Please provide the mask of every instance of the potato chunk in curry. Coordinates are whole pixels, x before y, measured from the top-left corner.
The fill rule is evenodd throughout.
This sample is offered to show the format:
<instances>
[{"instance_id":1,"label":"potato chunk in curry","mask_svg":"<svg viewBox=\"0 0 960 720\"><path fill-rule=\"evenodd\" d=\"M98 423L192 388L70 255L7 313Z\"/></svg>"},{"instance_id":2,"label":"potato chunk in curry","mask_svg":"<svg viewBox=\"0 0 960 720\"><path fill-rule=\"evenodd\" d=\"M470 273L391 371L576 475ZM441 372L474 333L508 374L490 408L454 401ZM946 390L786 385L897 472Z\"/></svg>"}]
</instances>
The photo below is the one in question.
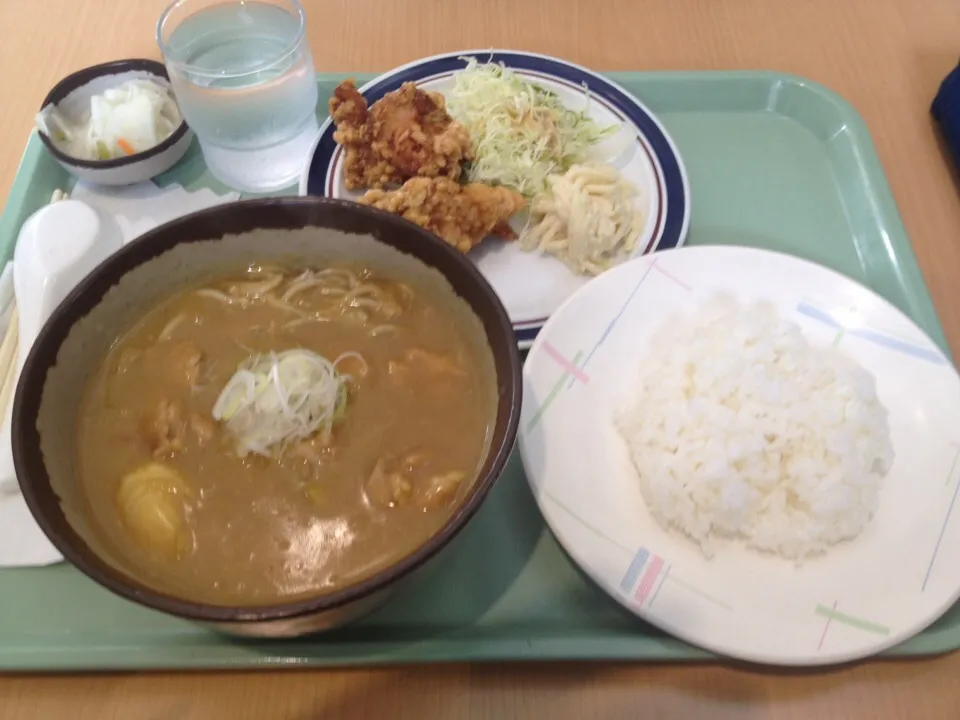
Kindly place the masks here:
<instances>
[{"instance_id":1,"label":"potato chunk in curry","mask_svg":"<svg viewBox=\"0 0 960 720\"><path fill-rule=\"evenodd\" d=\"M150 553L167 558L179 558L191 548L191 536L186 519L188 501L194 497L194 492L187 482L176 470L159 463L150 463L124 476L119 485L116 498L117 511L124 526L130 535L139 546Z\"/></svg>"}]
</instances>

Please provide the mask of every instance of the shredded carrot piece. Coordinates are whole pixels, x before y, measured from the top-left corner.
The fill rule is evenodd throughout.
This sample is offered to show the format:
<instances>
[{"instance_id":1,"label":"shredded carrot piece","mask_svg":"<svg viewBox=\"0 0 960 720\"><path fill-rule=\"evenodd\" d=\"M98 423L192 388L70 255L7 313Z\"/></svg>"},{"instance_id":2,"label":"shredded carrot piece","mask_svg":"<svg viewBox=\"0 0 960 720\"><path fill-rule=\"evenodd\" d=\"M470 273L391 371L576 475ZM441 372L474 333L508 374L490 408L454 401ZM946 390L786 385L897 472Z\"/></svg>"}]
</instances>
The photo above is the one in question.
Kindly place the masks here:
<instances>
[{"instance_id":1,"label":"shredded carrot piece","mask_svg":"<svg viewBox=\"0 0 960 720\"><path fill-rule=\"evenodd\" d=\"M117 141L117 145L119 146L122 151L128 155L132 155L136 152L132 145L123 138L119 138Z\"/></svg>"}]
</instances>

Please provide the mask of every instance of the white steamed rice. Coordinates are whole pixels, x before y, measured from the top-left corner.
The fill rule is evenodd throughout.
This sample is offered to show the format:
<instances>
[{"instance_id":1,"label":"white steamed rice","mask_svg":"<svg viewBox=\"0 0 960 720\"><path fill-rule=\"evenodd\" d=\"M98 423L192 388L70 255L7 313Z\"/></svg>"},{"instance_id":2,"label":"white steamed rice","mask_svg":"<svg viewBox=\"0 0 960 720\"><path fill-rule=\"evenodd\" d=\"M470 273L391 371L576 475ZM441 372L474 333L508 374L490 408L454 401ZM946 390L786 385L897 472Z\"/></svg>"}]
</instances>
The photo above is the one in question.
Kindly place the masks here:
<instances>
[{"instance_id":1,"label":"white steamed rice","mask_svg":"<svg viewBox=\"0 0 960 720\"><path fill-rule=\"evenodd\" d=\"M717 296L691 315L671 319L653 338L651 353L641 364L639 386L614 419L638 473L642 495L652 515L663 527L675 527L690 536L710 557L718 537L744 540L748 546L797 560L826 551L831 545L858 536L877 510L881 480L894 461L886 410L878 400L872 374L831 347L813 347L794 323L783 320L772 305L760 302L744 306L728 296Z\"/></svg>"}]
</instances>

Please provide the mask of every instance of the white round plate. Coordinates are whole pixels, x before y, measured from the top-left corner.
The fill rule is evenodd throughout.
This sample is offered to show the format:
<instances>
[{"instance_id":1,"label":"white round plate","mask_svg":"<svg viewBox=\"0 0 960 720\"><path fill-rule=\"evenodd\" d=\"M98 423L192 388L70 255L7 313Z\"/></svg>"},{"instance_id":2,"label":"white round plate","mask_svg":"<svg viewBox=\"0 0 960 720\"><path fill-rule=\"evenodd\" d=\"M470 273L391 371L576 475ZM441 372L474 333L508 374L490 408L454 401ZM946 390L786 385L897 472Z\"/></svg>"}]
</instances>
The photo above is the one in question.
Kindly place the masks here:
<instances>
[{"instance_id":1,"label":"white round plate","mask_svg":"<svg viewBox=\"0 0 960 720\"><path fill-rule=\"evenodd\" d=\"M466 66L465 56L501 63L544 87L555 91L569 108L582 108L586 102L584 86L590 93L589 115L601 125L622 124L633 130L636 138L613 164L642 190L637 205L647 221L637 244L637 255L682 245L689 225L690 193L684 165L670 136L651 112L622 87L582 67L545 56L514 51L471 50L455 52L419 60L386 73L359 89L370 104L409 81L426 89L445 93L452 88L454 74ZM574 275L561 261L551 257L521 251L516 244L490 238L469 254L497 292L512 319L521 347L529 347L547 317L588 279ZM323 126L301 179L300 194L357 199L364 191L348 191L343 182L343 153L333 139L334 128L329 118Z\"/></svg>"},{"instance_id":2,"label":"white round plate","mask_svg":"<svg viewBox=\"0 0 960 720\"><path fill-rule=\"evenodd\" d=\"M561 545L589 576L624 607L667 632L715 652L757 662L790 665L832 664L867 656L901 642L929 625L960 597L960 518L952 518L960 483L960 379L950 360L910 319L877 294L832 271L786 255L753 249L715 246L672 250L638 259L609 271L584 287L555 312L536 339L524 367L524 396L519 442L525 471L542 513ZM663 530L647 512L627 450L611 417L630 394L652 333L671 312L689 307L721 290L731 292L743 300L768 299L815 344L836 344L875 376L880 400L888 410L895 461L883 483L878 512L860 536L800 565L727 542L709 560L682 533Z\"/></svg>"}]
</instances>

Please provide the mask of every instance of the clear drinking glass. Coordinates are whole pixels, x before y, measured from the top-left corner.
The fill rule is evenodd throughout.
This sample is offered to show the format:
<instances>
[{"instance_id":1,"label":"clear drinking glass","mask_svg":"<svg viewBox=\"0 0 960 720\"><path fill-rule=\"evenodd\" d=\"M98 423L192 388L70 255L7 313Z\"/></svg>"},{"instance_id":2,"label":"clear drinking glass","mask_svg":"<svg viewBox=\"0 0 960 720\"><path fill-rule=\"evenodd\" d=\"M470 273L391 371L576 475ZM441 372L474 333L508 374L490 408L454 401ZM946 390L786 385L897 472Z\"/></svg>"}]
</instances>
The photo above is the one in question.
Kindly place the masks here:
<instances>
[{"instance_id":1,"label":"clear drinking glass","mask_svg":"<svg viewBox=\"0 0 960 720\"><path fill-rule=\"evenodd\" d=\"M318 131L316 114L317 96L315 72L306 34L304 10L296 0L177 0L164 11L157 24L157 38L181 113L198 138L207 166L218 179L235 189L252 192L266 192L289 186L299 175Z\"/></svg>"}]
</instances>

